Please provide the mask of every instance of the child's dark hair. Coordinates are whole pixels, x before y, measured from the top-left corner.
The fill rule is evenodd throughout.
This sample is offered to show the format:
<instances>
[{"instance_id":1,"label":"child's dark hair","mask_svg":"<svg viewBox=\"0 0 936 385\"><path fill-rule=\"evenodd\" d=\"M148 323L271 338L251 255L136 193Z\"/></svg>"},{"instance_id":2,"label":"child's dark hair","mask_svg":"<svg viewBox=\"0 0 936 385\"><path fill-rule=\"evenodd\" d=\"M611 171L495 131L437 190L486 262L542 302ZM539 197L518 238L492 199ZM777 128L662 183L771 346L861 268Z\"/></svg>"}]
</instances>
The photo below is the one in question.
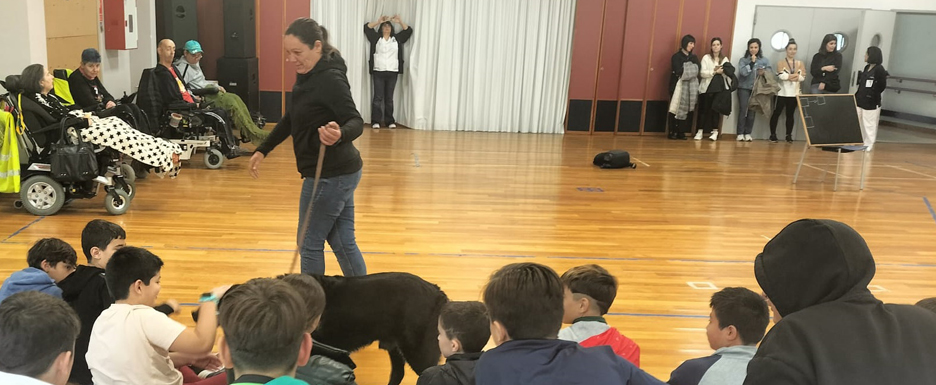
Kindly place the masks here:
<instances>
[{"instance_id":1,"label":"child's dark hair","mask_svg":"<svg viewBox=\"0 0 936 385\"><path fill-rule=\"evenodd\" d=\"M322 26L314 20L310 18L298 18L290 24L284 35L291 35L296 37L304 44L312 50L315 45L315 41L321 41L322 45L322 59L327 61L336 56L340 56L340 52L328 42L328 32L326 28Z\"/></svg>"},{"instance_id":2,"label":"child's dark hair","mask_svg":"<svg viewBox=\"0 0 936 385\"><path fill-rule=\"evenodd\" d=\"M276 277L282 280L288 284L300 294L306 306L307 311L304 313L307 317L308 326L310 329L323 313L326 303L324 290L317 280L311 276L304 274L289 274Z\"/></svg>"},{"instance_id":3,"label":"child's dark hair","mask_svg":"<svg viewBox=\"0 0 936 385\"><path fill-rule=\"evenodd\" d=\"M928 298L921 300L914 305L917 306L924 308L933 312L936 313L936 297L931 297L933 298Z\"/></svg>"},{"instance_id":4,"label":"child's dark hair","mask_svg":"<svg viewBox=\"0 0 936 385\"><path fill-rule=\"evenodd\" d=\"M28 291L15 294L5 299L0 305L0 371L35 378L48 371L60 354L64 352L73 352L80 329L80 322L74 310L64 300L36 291Z\"/></svg>"},{"instance_id":5,"label":"child's dark hair","mask_svg":"<svg viewBox=\"0 0 936 385\"><path fill-rule=\"evenodd\" d=\"M106 265L105 274L106 285L115 300L126 300L129 295L129 287L138 280L142 281L145 285L149 285L151 280L160 272L163 262L160 258L149 251L141 248L128 246L116 251Z\"/></svg>"},{"instance_id":6,"label":"child's dark hair","mask_svg":"<svg viewBox=\"0 0 936 385\"><path fill-rule=\"evenodd\" d=\"M719 328L723 329L732 325L737 329L743 344L748 345L759 343L764 335L770 319L770 311L765 299L760 295L746 288L740 287L728 287L712 295L710 305L719 322Z\"/></svg>"},{"instance_id":7,"label":"child's dark hair","mask_svg":"<svg viewBox=\"0 0 936 385\"><path fill-rule=\"evenodd\" d=\"M96 247L102 250L106 249L113 239L127 239L125 230L120 226L114 223L100 219L96 219L87 223L81 234L81 248L89 263L92 260L91 249Z\"/></svg>"},{"instance_id":8,"label":"child's dark hair","mask_svg":"<svg viewBox=\"0 0 936 385\"><path fill-rule=\"evenodd\" d=\"M618 283L615 277L610 274L607 270L600 266L595 264L574 267L565 272L560 278L564 286L569 288L573 294L581 294L586 295L591 298L602 315L607 314L616 296L618 288Z\"/></svg>"},{"instance_id":9,"label":"child's dark hair","mask_svg":"<svg viewBox=\"0 0 936 385\"><path fill-rule=\"evenodd\" d=\"M219 310L219 323L223 330L225 338L230 348L232 359L240 372L272 372L287 371L295 367L297 355L308 327L308 319L305 302L297 291L285 280L266 278L257 278L231 288L225 295Z\"/></svg>"},{"instance_id":10,"label":"child's dark hair","mask_svg":"<svg viewBox=\"0 0 936 385\"><path fill-rule=\"evenodd\" d=\"M58 238L44 238L37 241L29 250L27 254L27 262L30 267L41 269L42 263L44 261L48 262L51 267L55 267L59 263L65 263L69 266L75 266L77 263L77 256L76 252L69 244Z\"/></svg>"},{"instance_id":11,"label":"child's dark hair","mask_svg":"<svg viewBox=\"0 0 936 385\"><path fill-rule=\"evenodd\" d=\"M555 338L561 326L564 310L564 289L559 277L554 270L544 265L533 263L516 263L505 266L493 273L483 293L483 299L492 322L500 322L504 327L509 337L514 340Z\"/></svg>"},{"instance_id":12,"label":"child's dark hair","mask_svg":"<svg viewBox=\"0 0 936 385\"><path fill-rule=\"evenodd\" d=\"M490 338L490 323L485 305L476 301L464 301L462 302L449 302L442 307L439 319L442 328L445 332L447 338L451 340L457 339L461 344L464 353L480 353Z\"/></svg>"}]
</instances>

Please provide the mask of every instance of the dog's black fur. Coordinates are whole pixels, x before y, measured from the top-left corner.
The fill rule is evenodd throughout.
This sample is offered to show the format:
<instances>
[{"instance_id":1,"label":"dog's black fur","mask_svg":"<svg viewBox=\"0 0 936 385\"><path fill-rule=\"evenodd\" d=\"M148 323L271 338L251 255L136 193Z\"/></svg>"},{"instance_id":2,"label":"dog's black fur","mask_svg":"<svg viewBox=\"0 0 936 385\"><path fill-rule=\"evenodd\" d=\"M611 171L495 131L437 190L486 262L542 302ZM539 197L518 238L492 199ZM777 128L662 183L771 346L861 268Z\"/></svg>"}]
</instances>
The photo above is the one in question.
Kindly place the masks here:
<instances>
[{"instance_id":1,"label":"dog's black fur","mask_svg":"<svg viewBox=\"0 0 936 385\"><path fill-rule=\"evenodd\" d=\"M391 272L354 277L312 275L322 286L326 295L326 306L318 327L312 334L315 340L342 349L353 352L379 340L379 348L389 351L392 369L388 385L397 385L401 383L405 373L405 361L418 374L430 367L438 365L441 354L438 345L437 321L442 307L449 299L438 286L428 282L417 276L407 273Z\"/></svg>"}]
</instances>

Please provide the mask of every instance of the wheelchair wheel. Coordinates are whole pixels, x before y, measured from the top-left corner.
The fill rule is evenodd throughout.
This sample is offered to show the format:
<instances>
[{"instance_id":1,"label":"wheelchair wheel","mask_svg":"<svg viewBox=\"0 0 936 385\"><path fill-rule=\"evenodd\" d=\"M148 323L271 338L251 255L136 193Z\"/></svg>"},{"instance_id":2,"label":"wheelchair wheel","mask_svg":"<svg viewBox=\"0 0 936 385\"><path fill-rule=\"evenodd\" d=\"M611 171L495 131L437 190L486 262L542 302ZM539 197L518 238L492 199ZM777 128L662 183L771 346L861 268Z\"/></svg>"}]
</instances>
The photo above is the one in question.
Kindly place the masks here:
<instances>
[{"instance_id":1,"label":"wheelchair wheel","mask_svg":"<svg viewBox=\"0 0 936 385\"><path fill-rule=\"evenodd\" d=\"M64 204L66 199L64 189L62 185L47 175L37 175L27 179L22 185L20 194L23 206L26 210L35 215L40 216L52 215L58 212Z\"/></svg>"},{"instance_id":2,"label":"wheelchair wheel","mask_svg":"<svg viewBox=\"0 0 936 385\"><path fill-rule=\"evenodd\" d=\"M121 174L126 181L131 184L135 182L136 178L136 172L130 164L124 163L120 163L120 170Z\"/></svg>"},{"instance_id":3,"label":"wheelchair wheel","mask_svg":"<svg viewBox=\"0 0 936 385\"><path fill-rule=\"evenodd\" d=\"M221 167L224 162L225 157L223 155L217 148L212 147L207 149L204 156L204 162L207 168L212 169L217 169Z\"/></svg>"},{"instance_id":4,"label":"wheelchair wheel","mask_svg":"<svg viewBox=\"0 0 936 385\"><path fill-rule=\"evenodd\" d=\"M125 178L115 178L115 182L113 187L108 189L108 191L119 189L127 193L127 194L132 201L135 197L136 190L135 189L135 185L136 184Z\"/></svg>"},{"instance_id":5,"label":"wheelchair wheel","mask_svg":"<svg viewBox=\"0 0 936 385\"><path fill-rule=\"evenodd\" d=\"M113 189L106 195L104 204L107 212L113 215L122 215L128 211L131 201L129 195L121 189Z\"/></svg>"}]
</instances>

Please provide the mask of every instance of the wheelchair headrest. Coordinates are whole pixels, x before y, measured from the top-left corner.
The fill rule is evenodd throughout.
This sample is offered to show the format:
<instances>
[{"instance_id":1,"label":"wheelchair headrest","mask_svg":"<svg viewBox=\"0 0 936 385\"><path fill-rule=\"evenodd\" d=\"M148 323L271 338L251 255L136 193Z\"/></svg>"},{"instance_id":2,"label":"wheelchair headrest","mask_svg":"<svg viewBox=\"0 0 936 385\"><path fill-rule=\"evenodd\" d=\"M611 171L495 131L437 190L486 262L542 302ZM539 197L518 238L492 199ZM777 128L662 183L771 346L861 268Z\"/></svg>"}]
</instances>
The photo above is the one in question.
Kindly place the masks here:
<instances>
[{"instance_id":1,"label":"wheelchair headrest","mask_svg":"<svg viewBox=\"0 0 936 385\"><path fill-rule=\"evenodd\" d=\"M3 87L9 91L13 93L18 93L22 92L22 87L20 83L20 75L8 75L3 83Z\"/></svg>"}]
</instances>

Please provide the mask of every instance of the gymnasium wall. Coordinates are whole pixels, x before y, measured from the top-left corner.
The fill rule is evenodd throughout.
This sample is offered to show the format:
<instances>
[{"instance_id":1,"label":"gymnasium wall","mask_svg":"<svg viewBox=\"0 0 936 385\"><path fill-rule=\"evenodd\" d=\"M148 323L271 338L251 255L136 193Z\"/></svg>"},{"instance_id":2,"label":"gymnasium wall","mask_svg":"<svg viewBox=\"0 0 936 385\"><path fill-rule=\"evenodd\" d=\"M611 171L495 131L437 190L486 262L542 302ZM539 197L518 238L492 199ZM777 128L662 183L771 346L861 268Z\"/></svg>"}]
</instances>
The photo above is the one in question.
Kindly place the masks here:
<instances>
[{"instance_id":1,"label":"gymnasium wall","mask_svg":"<svg viewBox=\"0 0 936 385\"><path fill-rule=\"evenodd\" d=\"M679 48L679 39L686 34L692 34L698 41L694 52L700 57L709 49L709 38L722 37L725 52L731 51L736 0L578 0L573 45L566 131L584 133L592 132L617 133L661 133L665 131L669 94L670 58Z\"/></svg>"}]
</instances>

